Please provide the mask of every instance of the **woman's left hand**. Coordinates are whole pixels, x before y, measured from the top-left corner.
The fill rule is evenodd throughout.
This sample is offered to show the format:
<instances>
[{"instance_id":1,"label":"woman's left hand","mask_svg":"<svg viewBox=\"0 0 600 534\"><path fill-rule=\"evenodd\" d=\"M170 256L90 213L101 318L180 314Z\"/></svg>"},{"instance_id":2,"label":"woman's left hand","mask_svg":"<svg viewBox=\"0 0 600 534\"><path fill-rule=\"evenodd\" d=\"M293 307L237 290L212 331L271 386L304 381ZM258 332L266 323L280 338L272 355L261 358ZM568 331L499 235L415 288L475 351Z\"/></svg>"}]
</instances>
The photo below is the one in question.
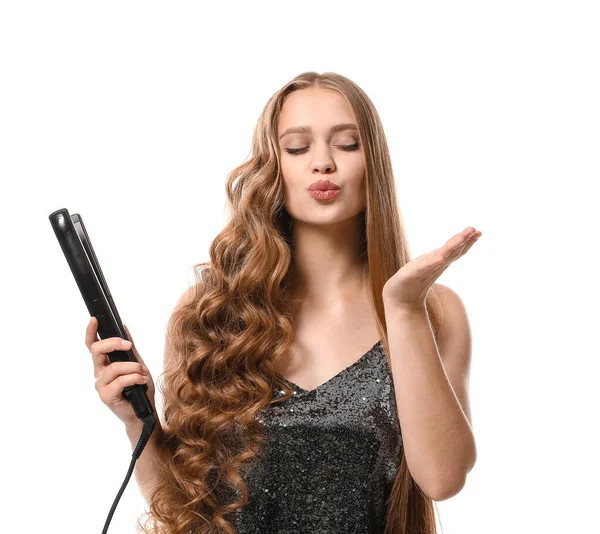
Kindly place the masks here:
<instances>
[{"instance_id":1,"label":"woman's left hand","mask_svg":"<svg viewBox=\"0 0 600 534\"><path fill-rule=\"evenodd\" d=\"M464 255L482 234L473 227L469 227L448 240L443 246L428 253L422 255L410 261L402 267L388 280L384 286L382 294L385 303L391 306L401 308L422 310L426 309L425 300L430 288L451 263Z\"/></svg>"}]
</instances>

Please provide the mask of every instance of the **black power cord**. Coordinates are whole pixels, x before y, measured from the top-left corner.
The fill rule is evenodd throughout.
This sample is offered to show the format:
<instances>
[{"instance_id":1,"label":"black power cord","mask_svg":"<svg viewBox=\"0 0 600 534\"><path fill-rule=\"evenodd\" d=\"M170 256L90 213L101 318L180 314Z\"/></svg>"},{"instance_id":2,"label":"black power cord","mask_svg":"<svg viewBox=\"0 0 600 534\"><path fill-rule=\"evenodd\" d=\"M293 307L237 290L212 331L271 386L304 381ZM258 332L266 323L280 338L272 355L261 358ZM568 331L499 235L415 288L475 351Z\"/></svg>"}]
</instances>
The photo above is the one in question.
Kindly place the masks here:
<instances>
[{"instance_id":1,"label":"black power cord","mask_svg":"<svg viewBox=\"0 0 600 534\"><path fill-rule=\"evenodd\" d=\"M150 437L156 426L156 422L153 414L151 414L140 418L144 424L140 438L132 454L132 460L128 472L112 506L103 529L102 534L106 534L111 520L122 495L134 471L136 461L141 455L143 450L148 442Z\"/></svg>"}]
</instances>

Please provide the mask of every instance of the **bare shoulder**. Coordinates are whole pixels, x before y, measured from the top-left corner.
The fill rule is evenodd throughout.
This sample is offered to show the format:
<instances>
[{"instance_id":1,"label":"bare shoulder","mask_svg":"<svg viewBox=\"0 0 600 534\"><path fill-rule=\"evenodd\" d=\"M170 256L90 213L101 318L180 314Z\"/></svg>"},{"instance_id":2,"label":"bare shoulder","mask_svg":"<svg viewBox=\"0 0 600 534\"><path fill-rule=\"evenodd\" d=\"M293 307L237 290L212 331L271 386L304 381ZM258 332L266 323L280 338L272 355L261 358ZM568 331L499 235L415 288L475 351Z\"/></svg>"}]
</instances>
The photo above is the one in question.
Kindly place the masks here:
<instances>
[{"instance_id":1,"label":"bare shoulder","mask_svg":"<svg viewBox=\"0 0 600 534\"><path fill-rule=\"evenodd\" d=\"M440 342L444 343L451 338L456 339L461 338L465 344L470 342L470 326L466 308L462 300L456 291L445 285L438 283L434 283L432 288L439 299L443 310L443 316L439 334Z\"/></svg>"},{"instance_id":2,"label":"bare shoulder","mask_svg":"<svg viewBox=\"0 0 600 534\"><path fill-rule=\"evenodd\" d=\"M439 298L443 311L443 317L439 333L438 348L443 365L453 388L470 423L472 424L468 392L472 350L471 330L467 312L462 300L456 292L447 286L436 283L431 287Z\"/></svg>"},{"instance_id":3,"label":"bare shoulder","mask_svg":"<svg viewBox=\"0 0 600 534\"><path fill-rule=\"evenodd\" d=\"M466 310L463 301L455 291L448 286L438 283L433 283L432 288L440 301L445 315L452 315L457 316L455 314L466 315Z\"/></svg>"},{"instance_id":4,"label":"bare shoulder","mask_svg":"<svg viewBox=\"0 0 600 534\"><path fill-rule=\"evenodd\" d=\"M434 283L432 286L436 294L442 298L446 297L447 298L452 296L453 295L457 297L459 297L458 296L455 291L454 291L449 287L443 284L438 283Z\"/></svg>"}]
</instances>

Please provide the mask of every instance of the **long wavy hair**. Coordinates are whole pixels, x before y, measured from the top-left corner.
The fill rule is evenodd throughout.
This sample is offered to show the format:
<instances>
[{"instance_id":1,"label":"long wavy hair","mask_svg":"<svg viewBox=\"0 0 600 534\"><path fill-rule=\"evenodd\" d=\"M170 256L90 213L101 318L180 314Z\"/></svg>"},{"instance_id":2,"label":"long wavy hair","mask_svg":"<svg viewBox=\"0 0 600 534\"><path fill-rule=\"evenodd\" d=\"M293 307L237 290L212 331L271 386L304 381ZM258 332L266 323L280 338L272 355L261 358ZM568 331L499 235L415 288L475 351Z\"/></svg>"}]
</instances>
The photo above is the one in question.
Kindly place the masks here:
<instances>
[{"instance_id":1,"label":"long wavy hair","mask_svg":"<svg viewBox=\"0 0 600 534\"><path fill-rule=\"evenodd\" d=\"M164 435L156 467L157 483L151 490L147 525L136 524L147 534L236 533L231 514L248 502L248 489L239 471L256 458L264 438L257 415L272 403L292 399L292 390L277 374L274 363L290 349L294 334L292 312L297 301L291 295L291 277L294 266L292 220L285 208L277 130L279 115L288 94L314 86L337 91L347 98L354 111L364 152L367 208L362 212L363 230L361 257L370 285L370 298L388 363L391 367L382 292L385 282L411 259L398 206L389 150L379 115L368 96L350 79L335 73L306 72L295 77L269 99L261 114L253 134L251 156L228 175L226 188L231 219L210 245L210 261L194 265L195 284L189 289L189 299L174 309L167 326L167 347L175 357L163 374L164 384L157 385L164 399ZM426 496L411 477L402 448L398 463L398 470L388 501L385 534L436 534L433 501ZM436 340L443 313L437 295L430 289L425 304ZM274 387L285 392L284 396L274 397Z\"/></svg>"}]
</instances>

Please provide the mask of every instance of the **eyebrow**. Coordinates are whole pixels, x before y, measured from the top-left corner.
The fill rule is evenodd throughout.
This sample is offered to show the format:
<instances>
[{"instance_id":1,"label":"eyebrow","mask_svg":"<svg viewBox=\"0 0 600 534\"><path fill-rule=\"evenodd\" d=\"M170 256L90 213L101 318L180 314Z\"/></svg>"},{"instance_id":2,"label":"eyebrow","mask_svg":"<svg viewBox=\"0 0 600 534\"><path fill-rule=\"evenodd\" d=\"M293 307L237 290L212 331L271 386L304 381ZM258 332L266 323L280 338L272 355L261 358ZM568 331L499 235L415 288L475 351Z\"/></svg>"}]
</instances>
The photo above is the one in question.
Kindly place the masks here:
<instances>
[{"instance_id":1,"label":"eyebrow","mask_svg":"<svg viewBox=\"0 0 600 534\"><path fill-rule=\"evenodd\" d=\"M293 133L312 133L312 128L309 126L302 125L304 126L297 126L289 128L280 135L279 140L286 135ZM341 131L352 129L353 130L358 130L357 124L351 123L344 123L342 124L338 124L331 127L330 132L335 133Z\"/></svg>"}]
</instances>

